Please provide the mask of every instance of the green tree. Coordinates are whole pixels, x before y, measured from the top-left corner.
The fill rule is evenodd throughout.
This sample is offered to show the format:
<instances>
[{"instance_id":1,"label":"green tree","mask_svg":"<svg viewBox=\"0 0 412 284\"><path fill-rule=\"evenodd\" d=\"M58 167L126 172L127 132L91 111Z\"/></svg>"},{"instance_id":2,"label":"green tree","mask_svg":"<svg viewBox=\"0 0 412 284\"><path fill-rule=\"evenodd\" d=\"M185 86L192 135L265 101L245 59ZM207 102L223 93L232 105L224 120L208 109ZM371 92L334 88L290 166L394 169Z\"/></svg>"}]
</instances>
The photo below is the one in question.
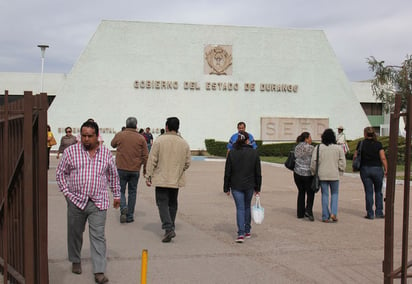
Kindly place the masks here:
<instances>
[{"instance_id":1,"label":"green tree","mask_svg":"<svg viewBox=\"0 0 412 284\"><path fill-rule=\"evenodd\" d=\"M366 59L371 71L375 73L374 79L372 81L372 90L377 99L382 101L385 112L393 110L395 94L401 94L402 100L401 109L405 109L407 102L407 96L411 95L412 73L412 56L407 55L405 59L400 66L394 65L385 65L385 61L379 61L372 56Z\"/></svg>"}]
</instances>

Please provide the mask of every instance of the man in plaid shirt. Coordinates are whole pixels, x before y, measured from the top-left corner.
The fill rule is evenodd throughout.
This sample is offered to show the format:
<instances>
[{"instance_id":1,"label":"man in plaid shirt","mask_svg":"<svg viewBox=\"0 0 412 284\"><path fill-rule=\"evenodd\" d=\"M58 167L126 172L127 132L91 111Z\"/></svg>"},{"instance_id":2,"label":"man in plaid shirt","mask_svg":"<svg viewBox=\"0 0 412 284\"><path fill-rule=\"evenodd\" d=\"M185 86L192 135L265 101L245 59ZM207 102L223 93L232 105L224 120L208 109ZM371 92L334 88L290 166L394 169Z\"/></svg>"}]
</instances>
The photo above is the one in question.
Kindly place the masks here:
<instances>
[{"instance_id":1,"label":"man in plaid shirt","mask_svg":"<svg viewBox=\"0 0 412 284\"><path fill-rule=\"evenodd\" d=\"M56 180L60 189L65 197L67 202L68 226L67 230L68 242L68 251L69 259L72 263L72 272L76 274L81 274L81 251L83 240L83 234L87 220L89 224L90 244L91 254L96 283L104 283L108 282L108 278L104 274L106 267L106 248L105 231L106 215L109 204L109 196L107 187L110 187L114 198L113 207L118 208L120 204L120 186L118 173L110 150L98 142L99 129L97 123L92 121L86 121L81 127L81 143L76 144L69 147L64 151L62 159L59 164L56 171Z\"/></svg>"}]
</instances>

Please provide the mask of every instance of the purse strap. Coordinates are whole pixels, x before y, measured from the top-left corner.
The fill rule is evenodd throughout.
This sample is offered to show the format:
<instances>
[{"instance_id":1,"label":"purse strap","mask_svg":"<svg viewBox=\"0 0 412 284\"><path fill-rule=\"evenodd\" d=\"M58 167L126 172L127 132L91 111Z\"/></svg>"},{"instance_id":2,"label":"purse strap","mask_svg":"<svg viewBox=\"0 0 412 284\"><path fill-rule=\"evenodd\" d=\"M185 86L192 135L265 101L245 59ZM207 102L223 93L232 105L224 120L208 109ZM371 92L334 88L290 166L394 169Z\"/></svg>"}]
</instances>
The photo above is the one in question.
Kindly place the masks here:
<instances>
[{"instance_id":1,"label":"purse strap","mask_svg":"<svg viewBox=\"0 0 412 284\"><path fill-rule=\"evenodd\" d=\"M319 153L320 143L317 147L316 164L315 172L315 176L318 176L319 162Z\"/></svg>"},{"instance_id":2,"label":"purse strap","mask_svg":"<svg viewBox=\"0 0 412 284\"><path fill-rule=\"evenodd\" d=\"M364 141L363 139L360 143L358 151L357 156L361 157L361 153L363 142Z\"/></svg>"}]
</instances>

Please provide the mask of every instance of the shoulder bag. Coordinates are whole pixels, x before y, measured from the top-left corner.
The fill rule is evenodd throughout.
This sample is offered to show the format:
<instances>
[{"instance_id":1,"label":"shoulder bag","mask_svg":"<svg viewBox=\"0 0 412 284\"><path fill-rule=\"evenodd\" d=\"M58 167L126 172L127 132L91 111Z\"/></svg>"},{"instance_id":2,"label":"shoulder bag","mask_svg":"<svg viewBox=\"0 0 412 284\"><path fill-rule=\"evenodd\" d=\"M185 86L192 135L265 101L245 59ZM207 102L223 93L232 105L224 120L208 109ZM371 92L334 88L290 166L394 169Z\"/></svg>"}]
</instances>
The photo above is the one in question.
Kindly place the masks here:
<instances>
[{"instance_id":1,"label":"shoulder bag","mask_svg":"<svg viewBox=\"0 0 412 284\"><path fill-rule=\"evenodd\" d=\"M288 167L288 169L293 171L295 166L295 158L296 160L294 153L294 148L289 152L288 157L284 164L287 169Z\"/></svg>"},{"instance_id":2,"label":"shoulder bag","mask_svg":"<svg viewBox=\"0 0 412 284\"><path fill-rule=\"evenodd\" d=\"M317 146L316 163L315 174L312 180L311 188L316 194L319 190L320 186L320 182L318 174L319 166L319 151L320 145Z\"/></svg>"},{"instance_id":3,"label":"shoulder bag","mask_svg":"<svg viewBox=\"0 0 412 284\"><path fill-rule=\"evenodd\" d=\"M353 159L352 166L352 170L355 172L360 170L361 164L361 153L363 141L363 139L360 143L359 149L357 150L357 154L355 159Z\"/></svg>"}]
</instances>

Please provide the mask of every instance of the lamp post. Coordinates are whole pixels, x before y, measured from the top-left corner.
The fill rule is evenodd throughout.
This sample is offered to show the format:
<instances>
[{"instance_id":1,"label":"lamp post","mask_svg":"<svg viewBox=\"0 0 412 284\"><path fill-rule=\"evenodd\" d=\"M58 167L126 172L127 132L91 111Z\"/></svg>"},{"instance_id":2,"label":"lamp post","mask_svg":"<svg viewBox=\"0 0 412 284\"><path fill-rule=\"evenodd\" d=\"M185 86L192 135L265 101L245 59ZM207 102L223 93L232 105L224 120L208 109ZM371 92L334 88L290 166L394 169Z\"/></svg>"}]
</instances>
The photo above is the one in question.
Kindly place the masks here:
<instances>
[{"instance_id":1,"label":"lamp post","mask_svg":"<svg viewBox=\"0 0 412 284\"><path fill-rule=\"evenodd\" d=\"M44 63L44 57L46 48L50 47L48 45L44 45L41 44L37 46L41 49L41 94L43 91L43 79Z\"/></svg>"}]
</instances>

